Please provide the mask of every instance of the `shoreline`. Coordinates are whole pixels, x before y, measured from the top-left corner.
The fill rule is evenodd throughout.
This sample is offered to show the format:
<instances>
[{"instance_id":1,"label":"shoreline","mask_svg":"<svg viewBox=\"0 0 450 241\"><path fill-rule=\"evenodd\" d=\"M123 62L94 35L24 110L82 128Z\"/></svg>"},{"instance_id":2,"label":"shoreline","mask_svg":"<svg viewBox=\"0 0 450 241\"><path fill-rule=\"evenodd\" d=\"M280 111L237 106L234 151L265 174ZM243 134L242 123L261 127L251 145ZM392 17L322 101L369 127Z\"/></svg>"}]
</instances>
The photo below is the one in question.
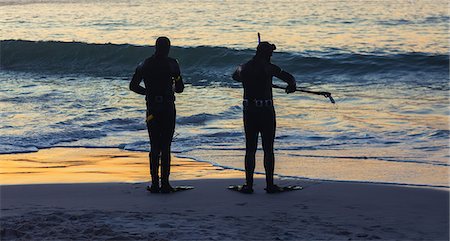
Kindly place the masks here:
<instances>
[{"instance_id":1,"label":"shoreline","mask_svg":"<svg viewBox=\"0 0 450 241\"><path fill-rule=\"evenodd\" d=\"M95 183L138 183L149 180L148 152L108 147L84 147L86 146L72 147L57 146L55 147L41 148L36 151L30 152L4 153L0 154L0 159L4 164L0 176L0 186L11 185L58 184ZM139 173L137 176L128 172L122 173L121 177L116 176L109 178L100 178L96 177L91 181L84 179L64 177L56 180L47 177L42 181L31 180L27 182L11 181L27 175L41 173L44 168L69 168L77 165L72 162L79 162L78 156L92 160L92 163L78 163L81 165L99 165L95 170L103 169L101 163L110 160L112 164L123 165L130 165L119 161L127 159L135 161L133 173ZM203 160L188 156L180 155L172 153L172 167L171 180L196 179L205 177L224 178L245 178L245 170L237 168L221 165L211 161ZM291 180L317 182L327 182L384 185L415 188L426 188L439 190L450 191L450 186L446 186L426 184L397 183L391 182L356 180L337 180L284 175L279 174L275 174L275 178L286 180ZM32 171L29 170L17 172L16 169L21 169L24 167L13 162L15 161L36 163L46 158L50 158L50 162L46 161L42 164L57 164L57 158L63 159L70 156L70 160L63 161L63 165L38 166ZM107 175L107 172L89 170L85 173ZM264 177L264 172L255 171L255 177ZM62 170L57 175L68 174L74 175L75 173ZM5 161L15 166L5 168ZM199 172L197 174L185 175L186 172L190 173ZM14 170L13 172L7 172L10 168ZM122 176L132 176L128 179Z\"/></svg>"}]
</instances>

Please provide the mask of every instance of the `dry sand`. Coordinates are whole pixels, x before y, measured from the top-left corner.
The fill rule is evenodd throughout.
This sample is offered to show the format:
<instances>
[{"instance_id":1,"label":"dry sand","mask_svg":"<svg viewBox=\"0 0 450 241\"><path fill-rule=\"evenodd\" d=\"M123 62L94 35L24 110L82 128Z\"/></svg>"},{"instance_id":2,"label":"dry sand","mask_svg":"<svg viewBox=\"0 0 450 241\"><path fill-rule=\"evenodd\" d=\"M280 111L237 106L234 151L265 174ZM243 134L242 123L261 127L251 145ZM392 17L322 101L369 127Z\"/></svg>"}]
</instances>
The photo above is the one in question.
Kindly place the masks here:
<instances>
[{"instance_id":1,"label":"dry sand","mask_svg":"<svg viewBox=\"0 0 450 241\"><path fill-rule=\"evenodd\" d=\"M278 180L282 185L295 184L305 186L304 190L278 194L265 194L263 178L257 179L254 194L248 195L226 190L227 185L243 183L243 172L219 169L206 163L192 163L188 160L174 159L173 185L194 185L196 189L172 194L150 194L145 189L146 183L110 183L45 184L31 185L1 185L1 240L17 239L22 240L205 240L426 240L449 240L449 190L444 190L387 185L289 180ZM109 149L88 149L92 155L84 153L85 149L48 149L47 161L49 153L64 152L81 161L92 162L98 152L111 152L101 157L102 162L117 162L117 153ZM0 162L5 163L10 157L32 160L28 153L7 156L0 154ZM78 170L66 171L64 175L71 181L73 175L82 175ZM131 156L137 153L121 151L121 155ZM187 173L177 177L177 167ZM138 163L147 163L146 154L141 159ZM54 172L60 168L40 168ZM143 172L148 173L148 167L142 164ZM1 174L2 180L13 174ZM60 181L62 177L58 174L52 173ZM189 168L177 165L184 162ZM43 153L32 154L44 158ZM87 175L84 181L88 182L91 176Z\"/></svg>"}]
</instances>

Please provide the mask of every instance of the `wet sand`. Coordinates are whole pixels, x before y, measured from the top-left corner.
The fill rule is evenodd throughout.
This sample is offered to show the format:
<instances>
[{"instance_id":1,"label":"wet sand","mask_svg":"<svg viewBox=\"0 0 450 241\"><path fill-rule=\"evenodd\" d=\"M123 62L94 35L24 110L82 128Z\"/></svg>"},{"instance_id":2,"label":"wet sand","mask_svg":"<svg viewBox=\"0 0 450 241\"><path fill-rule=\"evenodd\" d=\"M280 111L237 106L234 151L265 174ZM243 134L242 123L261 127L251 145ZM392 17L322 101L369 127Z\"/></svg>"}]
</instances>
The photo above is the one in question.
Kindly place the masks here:
<instances>
[{"instance_id":1,"label":"wet sand","mask_svg":"<svg viewBox=\"0 0 450 241\"><path fill-rule=\"evenodd\" d=\"M142 152L134 152L111 148L53 148L49 149L44 149L31 153L9 154L0 154L0 161L2 165L0 173L0 184L28 184L61 183L87 183L110 182L144 182L149 180L149 166L148 153ZM214 166L206 162L200 162L190 159L173 157L171 168L171 179L176 180L180 180L206 178L239 178L243 176L242 172L234 170L226 170L222 167Z\"/></svg>"}]
</instances>

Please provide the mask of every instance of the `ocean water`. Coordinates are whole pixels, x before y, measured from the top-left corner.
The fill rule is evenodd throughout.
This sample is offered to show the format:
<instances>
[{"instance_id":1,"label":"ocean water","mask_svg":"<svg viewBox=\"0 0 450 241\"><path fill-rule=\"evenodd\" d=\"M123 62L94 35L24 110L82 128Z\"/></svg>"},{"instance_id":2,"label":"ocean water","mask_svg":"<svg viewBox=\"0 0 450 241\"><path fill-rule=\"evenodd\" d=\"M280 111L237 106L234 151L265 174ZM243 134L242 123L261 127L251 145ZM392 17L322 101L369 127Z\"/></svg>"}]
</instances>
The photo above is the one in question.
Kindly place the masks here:
<instances>
[{"instance_id":1,"label":"ocean water","mask_svg":"<svg viewBox=\"0 0 450 241\"><path fill-rule=\"evenodd\" d=\"M276 173L284 177L406 184L448 187L449 145L449 79L448 32L450 19L447 1L286 1L273 3L269 1L115 1L0 1L0 59L0 153L32 152L44 148L61 146L80 147L111 147L137 151L148 151L149 145L144 119L145 113L144 99L127 88L136 64L152 54L156 36L169 36L174 46L170 55L178 59L187 85L184 93L177 96L177 124L173 147L174 154L230 168L243 169L244 141L242 118L242 90L240 84L233 81L231 75L235 68L252 57L256 46L256 33L261 32L262 38L278 45L272 61L295 76L299 86L313 90L324 90L332 93L337 103L333 105L326 98L301 93L287 94L274 88L274 97L277 114ZM258 171L262 171L262 151L258 151Z\"/></svg>"}]
</instances>

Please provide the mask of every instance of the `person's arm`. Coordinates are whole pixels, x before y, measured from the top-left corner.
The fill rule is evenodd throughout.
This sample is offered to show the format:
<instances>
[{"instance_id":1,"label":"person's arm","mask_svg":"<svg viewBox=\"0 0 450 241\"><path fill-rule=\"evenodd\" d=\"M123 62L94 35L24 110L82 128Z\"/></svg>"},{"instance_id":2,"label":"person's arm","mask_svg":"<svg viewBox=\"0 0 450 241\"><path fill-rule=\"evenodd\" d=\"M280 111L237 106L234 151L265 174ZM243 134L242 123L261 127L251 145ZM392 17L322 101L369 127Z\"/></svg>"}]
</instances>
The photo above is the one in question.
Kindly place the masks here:
<instances>
[{"instance_id":1,"label":"person's arm","mask_svg":"<svg viewBox=\"0 0 450 241\"><path fill-rule=\"evenodd\" d=\"M241 74L242 68L242 66L239 66L235 71L232 76L233 80L240 82L242 82Z\"/></svg>"},{"instance_id":2,"label":"person's arm","mask_svg":"<svg viewBox=\"0 0 450 241\"><path fill-rule=\"evenodd\" d=\"M184 83L182 78L181 73L178 62L175 59L174 64L174 72L173 76L174 84L174 91L177 93L182 93L184 90Z\"/></svg>"},{"instance_id":3,"label":"person's arm","mask_svg":"<svg viewBox=\"0 0 450 241\"><path fill-rule=\"evenodd\" d=\"M277 66L275 65L273 65L273 75L278 78L287 83L288 85L286 88L286 93L291 93L296 91L296 81L294 77L289 73L283 70Z\"/></svg>"},{"instance_id":4,"label":"person's arm","mask_svg":"<svg viewBox=\"0 0 450 241\"><path fill-rule=\"evenodd\" d=\"M143 77L142 72L142 65L139 65L136 69L131 81L129 85L130 90L138 94L145 95L146 95L146 89L140 85L141 82Z\"/></svg>"}]
</instances>

